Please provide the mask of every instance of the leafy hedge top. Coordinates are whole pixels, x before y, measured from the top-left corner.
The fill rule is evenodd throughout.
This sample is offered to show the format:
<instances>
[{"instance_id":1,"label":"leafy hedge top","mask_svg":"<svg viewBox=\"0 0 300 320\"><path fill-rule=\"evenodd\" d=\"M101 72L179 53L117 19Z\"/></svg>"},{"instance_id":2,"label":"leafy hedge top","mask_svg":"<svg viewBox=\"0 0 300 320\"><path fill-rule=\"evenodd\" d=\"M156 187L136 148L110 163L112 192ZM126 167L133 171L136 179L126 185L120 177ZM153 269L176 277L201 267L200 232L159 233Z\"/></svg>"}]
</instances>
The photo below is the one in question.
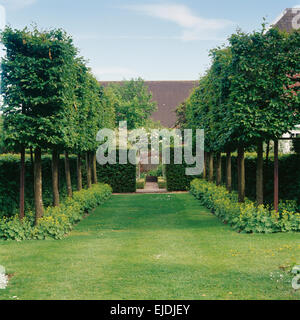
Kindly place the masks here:
<instances>
[{"instance_id":1,"label":"leafy hedge top","mask_svg":"<svg viewBox=\"0 0 300 320\"><path fill-rule=\"evenodd\" d=\"M4 128L7 143L14 147L20 144L27 146L38 147L65 144L64 133L60 125L65 116L72 111L74 99L74 88L71 84L75 73L74 61L77 51L73 45L72 40L64 31L57 29L48 32L35 29L30 31L26 28L22 30L14 30L8 27L1 33L1 39L6 49L6 56L2 62L2 90L4 94L4 104L2 108L4 121Z\"/></svg>"},{"instance_id":2,"label":"leafy hedge top","mask_svg":"<svg viewBox=\"0 0 300 320\"><path fill-rule=\"evenodd\" d=\"M77 153L97 150L96 134L103 127L114 128L115 111L109 96L104 93L98 82L87 66L83 58L77 56L77 50L74 46L72 39L61 28L48 31L30 30L26 28L22 30L14 30L8 27L1 34L1 38L6 50L6 55L2 64L2 89L4 94L3 117L4 136L5 142L11 149L19 150L20 146L38 148L64 150L73 151Z\"/></svg>"},{"instance_id":3,"label":"leafy hedge top","mask_svg":"<svg viewBox=\"0 0 300 320\"><path fill-rule=\"evenodd\" d=\"M298 87L293 86L295 74L300 74L300 31L290 34L286 34L274 29L267 31L248 33L238 32L230 37L228 48L217 48L211 51L212 65L204 77L200 79L199 85L193 92L185 104L180 106L178 112L181 128L204 128L206 133L206 150L215 152L228 150L232 151L236 150L238 145L251 146L260 141L265 141L277 139L300 123L300 108Z\"/></svg>"}]
</instances>

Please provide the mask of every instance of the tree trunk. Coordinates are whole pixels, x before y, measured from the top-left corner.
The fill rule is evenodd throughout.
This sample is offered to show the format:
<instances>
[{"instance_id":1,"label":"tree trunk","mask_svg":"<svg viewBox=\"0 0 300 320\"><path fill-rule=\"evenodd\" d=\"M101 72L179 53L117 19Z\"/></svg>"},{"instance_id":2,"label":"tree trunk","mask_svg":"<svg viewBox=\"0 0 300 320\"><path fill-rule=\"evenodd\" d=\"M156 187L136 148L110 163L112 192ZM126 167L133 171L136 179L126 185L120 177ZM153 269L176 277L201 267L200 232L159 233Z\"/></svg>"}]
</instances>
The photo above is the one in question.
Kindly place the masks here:
<instances>
[{"instance_id":1,"label":"tree trunk","mask_svg":"<svg viewBox=\"0 0 300 320\"><path fill-rule=\"evenodd\" d=\"M81 160L81 156L82 155L78 154L77 159L77 191L81 191L82 189L82 171L81 167L82 165Z\"/></svg>"},{"instance_id":2,"label":"tree trunk","mask_svg":"<svg viewBox=\"0 0 300 320\"><path fill-rule=\"evenodd\" d=\"M221 185L222 177L222 162L221 153L217 153L217 160L216 181L216 185L219 186Z\"/></svg>"},{"instance_id":3,"label":"tree trunk","mask_svg":"<svg viewBox=\"0 0 300 320\"><path fill-rule=\"evenodd\" d=\"M204 152L204 157L203 172L203 179L205 180L207 177L207 171L206 168L207 170L206 162L207 154L208 153Z\"/></svg>"},{"instance_id":4,"label":"tree trunk","mask_svg":"<svg viewBox=\"0 0 300 320\"><path fill-rule=\"evenodd\" d=\"M238 149L238 190L238 198L240 203L241 203L245 202L245 162L244 147L242 146L241 145Z\"/></svg>"},{"instance_id":5,"label":"tree trunk","mask_svg":"<svg viewBox=\"0 0 300 320\"><path fill-rule=\"evenodd\" d=\"M226 187L229 192L232 192L232 172L231 153L229 150L226 155Z\"/></svg>"},{"instance_id":6,"label":"tree trunk","mask_svg":"<svg viewBox=\"0 0 300 320\"><path fill-rule=\"evenodd\" d=\"M91 188L92 184L91 177L91 167L90 154L88 151L86 154L86 163L87 179L87 185L88 189Z\"/></svg>"},{"instance_id":7,"label":"tree trunk","mask_svg":"<svg viewBox=\"0 0 300 320\"><path fill-rule=\"evenodd\" d=\"M30 154L32 169L34 166L33 152L33 151L32 147L30 147Z\"/></svg>"},{"instance_id":8,"label":"tree trunk","mask_svg":"<svg viewBox=\"0 0 300 320\"><path fill-rule=\"evenodd\" d=\"M21 153L20 172L20 202L19 206L20 206L19 216L20 220L23 220L25 216L25 147L22 147L21 149Z\"/></svg>"},{"instance_id":9,"label":"tree trunk","mask_svg":"<svg viewBox=\"0 0 300 320\"><path fill-rule=\"evenodd\" d=\"M257 165L256 184L256 201L258 206L263 204L264 202L263 182L263 162L264 164L263 155L263 143L261 140L257 145Z\"/></svg>"},{"instance_id":10,"label":"tree trunk","mask_svg":"<svg viewBox=\"0 0 300 320\"><path fill-rule=\"evenodd\" d=\"M33 177L34 175L34 154L33 149L34 148L30 147L30 151L31 165L31 171Z\"/></svg>"},{"instance_id":11,"label":"tree trunk","mask_svg":"<svg viewBox=\"0 0 300 320\"><path fill-rule=\"evenodd\" d=\"M214 164L213 153L211 152L209 152L209 182L213 182L214 172Z\"/></svg>"},{"instance_id":12,"label":"tree trunk","mask_svg":"<svg viewBox=\"0 0 300 320\"><path fill-rule=\"evenodd\" d=\"M73 196L72 187L71 178L70 167L69 156L68 152L65 152L65 171L66 177L67 191L68 197L72 197Z\"/></svg>"},{"instance_id":13,"label":"tree trunk","mask_svg":"<svg viewBox=\"0 0 300 320\"><path fill-rule=\"evenodd\" d=\"M98 183L97 172L97 162L96 155L93 151L93 153L91 153L92 167L92 182L93 184L97 184Z\"/></svg>"},{"instance_id":14,"label":"tree trunk","mask_svg":"<svg viewBox=\"0 0 300 320\"><path fill-rule=\"evenodd\" d=\"M267 142L266 158L266 167L268 167L269 161L270 147L270 141Z\"/></svg>"},{"instance_id":15,"label":"tree trunk","mask_svg":"<svg viewBox=\"0 0 300 320\"><path fill-rule=\"evenodd\" d=\"M59 206L60 202L59 187L59 154L55 148L52 152L52 180L53 198L53 206L55 207Z\"/></svg>"},{"instance_id":16,"label":"tree trunk","mask_svg":"<svg viewBox=\"0 0 300 320\"><path fill-rule=\"evenodd\" d=\"M279 148L278 144L278 140L274 141L274 209L277 213L278 212L279 198L279 180L278 176L279 172L278 153L278 148Z\"/></svg>"},{"instance_id":17,"label":"tree trunk","mask_svg":"<svg viewBox=\"0 0 300 320\"><path fill-rule=\"evenodd\" d=\"M35 150L34 169L34 188L35 208L35 223L37 224L39 219L43 216L44 208L43 208L42 187L42 165L41 154L41 150L42 149L38 148Z\"/></svg>"}]
</instances>

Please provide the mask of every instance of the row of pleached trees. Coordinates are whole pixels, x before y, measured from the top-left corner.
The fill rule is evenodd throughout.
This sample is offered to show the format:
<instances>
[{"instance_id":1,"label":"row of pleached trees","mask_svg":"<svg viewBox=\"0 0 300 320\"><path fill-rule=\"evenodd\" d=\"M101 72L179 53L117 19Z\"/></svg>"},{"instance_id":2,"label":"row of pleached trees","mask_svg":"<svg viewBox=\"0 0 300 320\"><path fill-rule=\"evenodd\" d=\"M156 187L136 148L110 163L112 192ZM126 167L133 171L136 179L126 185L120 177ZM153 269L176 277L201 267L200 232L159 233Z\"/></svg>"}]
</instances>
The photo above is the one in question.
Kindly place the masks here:
<instances>
[{"instance_id":1,"label":"row of pleached trees","mask_svg":"<svg viewBox=\"0 0 300 320\"><path fill-rule=\"evenodd\" d=\"M36 222L43 216L42 181L42 153L52 153L52 161L53 206L58 206L60 202L58 166L60 155L64 153L66 178L68 193L68 197L72 196L72 191L69 157L70 153L77 155L77 190L82 190L82 161L84 156L86 161L87 181L88 187L97 182L95 151L97 147L95 136L101 127L110 128L115 127L115 111L109 97L89 70L83 58L79 57L72 40L63 30L57 29L49 31L29 30L14 30L8 26L1 34L1 40L6 50L6 55L2 62L1 84L4 100L1 108L5 146L10 150L21 154L20 177L20 219L24 218L25 162L26 150L33 149L34 157L34 189Z\"/></svg>"},{"instance_id":2,"label":"row of pleached trees","mask_svg":"<svg viewBox=\"0 0 300 320\"><path fill-rule=\"evenodd\" d=\"M216 172L215 177L217 185L221 185L221 153L227 153L226 170L226 184L228 191L232 190L231 154L237 151L238 155L238 184L239 202L245 202L245 150L256 148L257 154L256 200L258 205L263 204L264 200L263 191L263 144L273 140L275 144L275 172L274 207L278 209L278 140L286 133L291 131L295 126L300 124L299 93L300 55L300 32L296 31L290 34L284 33L276 29L258 32L248 33L238 32L230 37L228 46L217 48L211 51L212 64L210 68L200 80L199 84L187 101L178 108L178 125L183 128L205 128L205 157L204 178L213 181L215 159Z\"/></svg>"}]
</instances>

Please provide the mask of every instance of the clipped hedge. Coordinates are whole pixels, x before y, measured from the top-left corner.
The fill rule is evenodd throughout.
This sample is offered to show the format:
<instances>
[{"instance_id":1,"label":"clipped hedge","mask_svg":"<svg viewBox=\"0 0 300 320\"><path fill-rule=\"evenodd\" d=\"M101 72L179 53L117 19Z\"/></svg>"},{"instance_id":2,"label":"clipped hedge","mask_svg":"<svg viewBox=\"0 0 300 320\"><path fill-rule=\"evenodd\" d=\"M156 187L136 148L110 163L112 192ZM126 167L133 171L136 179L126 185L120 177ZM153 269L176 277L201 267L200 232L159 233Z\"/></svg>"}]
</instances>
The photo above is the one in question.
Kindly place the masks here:
<instances>
[{"instance_id":1,"label":"clipped hedge","mask_svg":"<svg viewBox=\"0 0 300 320\"><path fill-rule=\"evenodd\" d=\"M291 154L289 155L280 155L279 160L279 197L283 200L296 200L300 206L300 156L295 154ZM256 165L257 159L255 154L246 154L245 161L245 178L246 196L255 202L256 196ZM264 198L266 203L271 204L273 203L274 182L274 161L273 157L270 157L269 161L264 160ZM237 190L238 186L237 169L237 155L232 155L232 177L233 189ZM226 157L222 156L222 174L223 172L222 180L225 185L226 181Z\"/></svg>"},{"instance_id":2,"label":"clipped hedge","mask_svg":"<svg viewBox=\"0 0 300 320\"><path fill-rule=\"evenodd\" d=\"M34 223L34 216L32 212L27 213L22 223L19 219L17 215L13 217L0 219L0 239L9 240L16 240L20 241L25 240L29 240L62 239L67 233L71 231L74 225L83 219L85 214L89 213L94 209L100 205L111 196L112 190L110 186L102 184L98 184L87 190L83 190L79 192L74 192L73 198L68 198L58 207L50 207L46 208L44 215L39 221L37 226Z\"/></svg>"},{"instance_id":3,"label":"clipped hedge","mask_svg":"<svg viewBox=\"0 0 300 320\"><path fill-rule=\"evenodd\" d=\"M124 165L120 164L110 165L109 164L102 166L98 164L97 168L97 172L98 180L104 183L111 185L114 193L130 193L136 191L136 165L128 164Z\"/></svg>"},{"instance_id":4,"label":"clipped hedge","mask_svg":"<svg viewBox=\"0 0 300 320\"><path fill-rule=\"evenodd\" d=\"M192 180L198 177L199 176L187 176L186 173L186 168L191 167L185 163L183 158L183 163L178 165L179 164L174 164L174 158L175 148L171 146L170 151L170 160L171 164L165 165L165 171L167 186L167 190L171 192L174 191L186 191L190 189L190 184Z\"/></svg>"},{"instance_id":5,"label":"clipped hedge","mask_svg":"<svg viewBox=\"0 0 300 320\"><path fill-rule=\"evenodd\" d=\"M20 156L16 155L0 155L0 218L4 216L11 216L18 212L19 205L19 184L20 160ZM52 181L51 156L42 156L42 163L43 187L43 200L45 207L52 205ZM27 154L25 164L26 168L25 175L25 211L31 211L34 207L34 194L33 165L29 156ZM62 156L59 163L59 185L61 200L65 199L67 196L67 191L64 167L64 160ZM76 157L70 157L70 166L73 189L76 190Z\"/></svg>"},{"instance_id":6,"label":"clipped hedge","mask_svg":"<svg viewBox=\"0 0 300 320\"><path fill-rule=\"evenodd\" d=\"M19 183L20 161L20 156L16 155L0 155L0 218L4 216L8 217L17 213L19 206ZM110 185L115 193L121 192L136 192L136 166L131 164L125 165L108 165L102 166L98 164L97 171L98 181ZM52 181L51 156L45 154L42 158L43 192L43 200L45 207L52 205ZM25 182L25 210L30 211L34 209L33 170L33 166L29 155L27 155L25 165L26 165ZM64 158L62 155L59 164L59 186L61 201L67 197L67 190L65 176ZM70 156L70 163L71 177L73 190L77 189L77 174L76 172L77 160L76 156ZM85 161L83 161L82 166L83 184L85 188L87 184L86 177L86 172Z\"/></svg>"},{"instance_id":7,"label":"clipped hedge","mask_svg":"<svg viewBox=\"0 0 300 320\"><path fill-rule=\"evenodd\" d=\"M190 191L196 198L200 200L201 204L208 208L220 219L225 223L227 223L236 231L244 233L265 233L288 232L292 231L299 232L300 230L300 214L290 211L290 203L285 204L281 204L281 212L279 213L264 206L256 207L254 203L248 199L246 199L245 203L238 203L238 196L236 192L229 193L226 188L217 186L204 180L196 179L192 181Z\"/></svg>"},{"instance_id":8,"label":"clipped hedge","mask_svg":"<svg viewBox=\"0 0 300 320\"><path fill-rule=\"evenodd\" d=\"M117 164L112 165L108 164L102 166L102 165L97 164L97 173L99 181L109 184L112 188L114 193L130 193L136 191L136 187L137 165L135 164L119 164L119 151L127 152L127 160L128 156L129 150L121 150L117 149L116 156L116 160Z\"/></svg>"}]
</instances>

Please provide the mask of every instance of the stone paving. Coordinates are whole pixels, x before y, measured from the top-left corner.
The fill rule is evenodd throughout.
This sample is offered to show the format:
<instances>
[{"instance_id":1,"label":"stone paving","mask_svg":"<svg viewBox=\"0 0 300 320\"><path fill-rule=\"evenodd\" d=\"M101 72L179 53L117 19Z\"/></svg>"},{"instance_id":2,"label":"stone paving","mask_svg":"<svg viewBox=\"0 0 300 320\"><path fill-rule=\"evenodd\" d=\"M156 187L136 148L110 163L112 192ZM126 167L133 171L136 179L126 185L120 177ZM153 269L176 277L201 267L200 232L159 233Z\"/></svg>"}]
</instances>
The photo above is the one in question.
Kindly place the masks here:
<instances>
[{"instance_id":1,"label":"stone paving","mask_svg":"<svg viewBox=\"0 0 300 320\"><path fill-rule=\"evenodd\" d=\"M159 189L158 184L155 182L146 182L145 189L138 189L136 193L166 193L169 192L165 189Z\"/></svg>"},{"instance_id":2,"label":"stone paving","mask_svg":"<svg viewBox=\"0 0 300 320\"><path fill-rule=\"evenodd\" d=\"M135 192L137 193L113 193L113 195L121 195L138 194L180 194L189 193L186 191L170 192L165 189L159 189L158 184L155 182L146 182L145 189L139 189Z\"/></svg>"}]
</instances>

